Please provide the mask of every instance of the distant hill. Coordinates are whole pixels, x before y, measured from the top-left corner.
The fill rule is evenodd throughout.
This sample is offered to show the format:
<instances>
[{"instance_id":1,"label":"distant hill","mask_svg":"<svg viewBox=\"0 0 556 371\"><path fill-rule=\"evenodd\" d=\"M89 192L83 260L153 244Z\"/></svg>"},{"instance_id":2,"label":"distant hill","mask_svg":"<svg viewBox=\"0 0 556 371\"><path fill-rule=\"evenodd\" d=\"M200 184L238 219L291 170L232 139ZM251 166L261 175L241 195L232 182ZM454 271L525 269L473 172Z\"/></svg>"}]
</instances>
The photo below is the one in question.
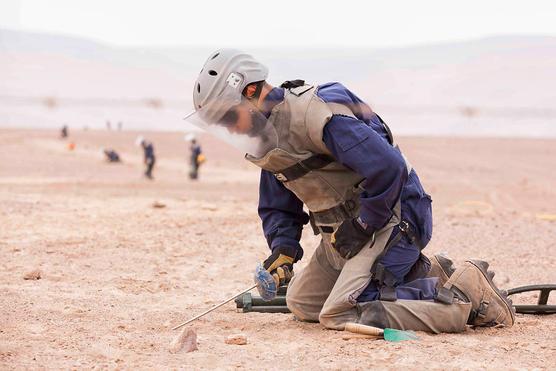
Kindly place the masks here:
<instances>
[{"instance_id":1,"label":"distant hill","mask_svg":"<svg viewBox=\"0 0 556 371\"><path fill-rule=\"evenodd\" d=\"M278 84L285 79L302 78L311 82L341 81L372 104L373 108L396 121L392 125L407 134L430 134L432 122L434 127L440 125L439 119L458 126L477 113L490 113L507 121L532 108L532 120L540 120L550 131L554 124L554 103L556 99L556 37L513 36L488 38L461 42L387 49L263 48L248 50L270 67L270 83ZM166 129L183 128L181 117L191 109L191 89L200 67L213 48L190 47L170 48L127 48L115 47L80 38L6 30L0 30L0 125L59 126L64 122L81 126L103 126L105 120L124 121L127 127ZM57 108L49 109L28 99L14 98L49 98Z\"/></svg>"}]
</instances>

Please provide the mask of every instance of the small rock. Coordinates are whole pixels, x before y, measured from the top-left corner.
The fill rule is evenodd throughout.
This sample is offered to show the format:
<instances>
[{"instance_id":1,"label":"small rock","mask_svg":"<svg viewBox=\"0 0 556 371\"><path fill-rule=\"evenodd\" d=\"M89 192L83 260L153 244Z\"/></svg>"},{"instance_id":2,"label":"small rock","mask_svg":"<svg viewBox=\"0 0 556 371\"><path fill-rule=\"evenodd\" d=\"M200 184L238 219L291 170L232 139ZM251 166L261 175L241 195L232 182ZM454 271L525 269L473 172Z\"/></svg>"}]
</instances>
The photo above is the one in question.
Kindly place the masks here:
<instances>
[{"instance_id":1,"label":"small rock","mask_svg":"<svg viewBox=\"0 0 556 371\"><path fill-rule=\"evenodd\" d=\"M166 206L167 205L163 203L158 201L154 201L152 204L152 207L155 208L165 208Z\"/></svg>"},{"instance_id":2,"label":"small rock","mask_svg":"<svg viewBox=\"0 0 556 371\"><path fill-rule=\"evenodd\" d=\"M197 350L197 335L195 331L196 330L184 328L182 331L172 342L169 349L170 353L176 353L185 348L185 352L191 352Z\"/></svg>"},{"instance_id":3,"label":"small rock","mask_svg":"<svg viewBox=\"0 0 556 371\"><path fill-rule=\"evenodd\" d=\"M25 274L23 277L24 280L37 280L41 279L41 271L37 269L36 269Z\"/></svg>"},{"instance_id":4,"label":"small rock","mask_svg":"<svg viewBox=\"0 0 556 371\"><path fill-rule=\"evenodd\" d=\"M227 337L225 341L226 344L240 345L244 345L247 344L247 337L243 334L235 334Z\"/></svg>"}]
</instances>

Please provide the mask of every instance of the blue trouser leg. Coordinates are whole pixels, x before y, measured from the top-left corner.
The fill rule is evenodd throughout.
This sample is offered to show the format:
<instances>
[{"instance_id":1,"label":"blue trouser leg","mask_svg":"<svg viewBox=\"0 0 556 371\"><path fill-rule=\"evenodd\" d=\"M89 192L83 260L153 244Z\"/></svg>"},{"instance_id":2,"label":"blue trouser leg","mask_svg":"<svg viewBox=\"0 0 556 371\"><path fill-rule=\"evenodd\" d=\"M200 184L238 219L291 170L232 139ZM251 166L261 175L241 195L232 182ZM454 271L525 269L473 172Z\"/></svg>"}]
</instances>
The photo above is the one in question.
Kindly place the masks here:
<instances>
[{"instance_id":1,"label":"blue trouser leg","mask_svg":"<svg viewBox=\"0 0 556 371\"><path fill-rule=\"evenodd\" d=\"M155 159L153 158L147 160L146 167L145 175L149 178L153 177L152 176L152 171L155 163Z\"/></svg>"},{"instance_id":2,"label":"blue trouser leg","mask_svg":"<svg viewBox=\"0 0 556 371\"><path fill-rule=\"evenodd\" d=\"M394 275L396 282L396 295L398 299L417 300L433 300L436 292L436 288L437 278L425 278L417 279L411 282L405 282L404 278L418 259L420 254L419 248L412 244L404 237L395 245L390 247L380 261L387 270ZM357 299L358 302L372 301L380 299L379 288L376 281L372 281Z\"/></svg>"}]
</instances>

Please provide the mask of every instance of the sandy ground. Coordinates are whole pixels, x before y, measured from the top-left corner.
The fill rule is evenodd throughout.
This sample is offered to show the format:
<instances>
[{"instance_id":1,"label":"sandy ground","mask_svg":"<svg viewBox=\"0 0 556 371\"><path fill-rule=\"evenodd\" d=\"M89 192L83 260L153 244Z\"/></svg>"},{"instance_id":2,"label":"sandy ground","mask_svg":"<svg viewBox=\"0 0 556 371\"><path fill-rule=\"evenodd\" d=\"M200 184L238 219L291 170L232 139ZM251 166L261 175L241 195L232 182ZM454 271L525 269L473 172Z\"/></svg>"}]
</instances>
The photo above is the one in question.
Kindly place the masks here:
<instances>
[{"instance_id":1,"label":"sandy ground","mask_svg":"<svg viewBox=\"0 0 556 371\"><path fill-rule=\"evenodd\" d=\"M251 284L251 274L257 262L265 258L267 250L256 211L259 170L242 159L242 155L209 138L202 140L208 160L197 183L187 178L187 148L180 133L151 133L159 157L153 183L142 178L141 151L132 144L137 133L96 131L70 133L77 149L70 152L54 131L0 130L0 369L138 368L205 369L293 369L433 368L548 369L556 367L556 316L517 315L517 324L511 329L468 329L464 334L432 335L420 333L420 341L400 343L366 340L342 340L340 332L325 330L321 325L296 322L290 314L238 313L232 302L191 325L198 333L198 351L172 354L167 350L178 332L170 328ZM399 142L434 199L435 234L427 252L446 252L460 262L468 257L487 259L497 274L495 282L504 288L537 283L556 283L556 222L552 220L556 211L556 140L400 138ZM123 155L123 165L105 164L99 151L102 146L115 148ZM306 227L302 242L306 251L305 262L318 242ZM248 338L247 346L225 344L226 336L243 332ZM23 275L38 268L42 273L41 280L24 280ZM154 201L167 205L163 208L153 208Z\"/></svg>"}]
</instances>

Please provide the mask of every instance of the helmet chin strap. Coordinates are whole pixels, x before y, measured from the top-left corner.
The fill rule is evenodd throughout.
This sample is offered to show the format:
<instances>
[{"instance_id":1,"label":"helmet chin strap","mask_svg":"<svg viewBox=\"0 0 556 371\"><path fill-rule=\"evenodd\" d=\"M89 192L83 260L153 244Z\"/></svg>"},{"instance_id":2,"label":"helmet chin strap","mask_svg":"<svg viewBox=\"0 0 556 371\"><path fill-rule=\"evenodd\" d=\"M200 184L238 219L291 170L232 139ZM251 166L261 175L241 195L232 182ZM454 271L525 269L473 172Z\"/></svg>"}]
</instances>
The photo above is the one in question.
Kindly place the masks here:
<instances>
[{"instance_id":1,"label":"helmet chin strap","mask_svg":"<svg viewBox=\"0 0 556 371\"><path fill-rule=\"evenodd\" d=\"M252 127L247 134L248 136L252 137L263 136L263 134L267 119L260 112L258 108L258 102L262 92L265 81L260 81L253 84L257 84L255 90L251 96L245 98L250 102L253 107L249 112L251 117Z\"/></svg>"}]
</instances>

